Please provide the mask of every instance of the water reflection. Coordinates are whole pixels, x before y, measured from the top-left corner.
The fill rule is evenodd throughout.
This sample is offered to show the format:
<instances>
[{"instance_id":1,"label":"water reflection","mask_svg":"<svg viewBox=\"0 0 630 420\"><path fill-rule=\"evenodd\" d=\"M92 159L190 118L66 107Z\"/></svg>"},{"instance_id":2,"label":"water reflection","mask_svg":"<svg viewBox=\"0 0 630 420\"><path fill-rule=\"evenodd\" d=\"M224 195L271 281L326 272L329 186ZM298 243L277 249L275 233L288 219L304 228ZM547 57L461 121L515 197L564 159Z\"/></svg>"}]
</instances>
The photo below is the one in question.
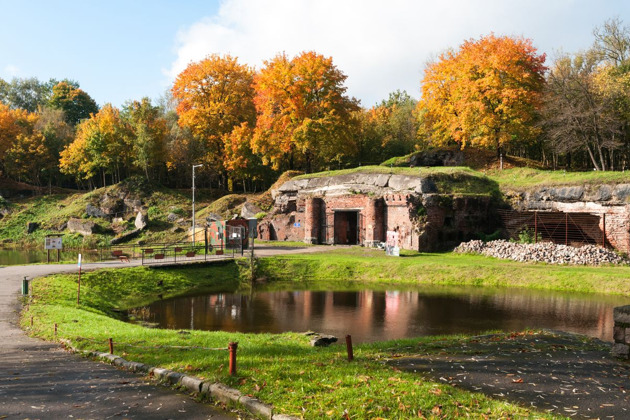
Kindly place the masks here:
<instances>
[{"instance_id":1,"label":"water reflection","mask_svg":"<svg viewBox=\"0 0 630 420\"><path fill-rule=\"evenodd\" d=\"M7 265L18 265L38 263L43 263L47 262L47 251L36 249L27 250L17 249L0 249L0 266ZM64 251L60 253L59 257L61 261L76 261L79 251L77 250L70 251ZM88 262L99 261L100 255L98 252L82 250L82 255L83 261ZM53 250L50 253L50 262L57 262L58 257L57 252Z\"/></svg>"},{"instance_id":2,"label":"water reflection","mask_svg":"<svg viewBox=\"0 0 630 420\"><path fill-rule=\"evenodd\" d=\"M612 307L630 303L630 299L622 297L600 296L501 289L494 291L466 288L440 288L433 287L406 291L330 291L326 292L304 291L258 292L251 295L225 293L165 300L131 312L146 321L156 323L162 328L216 330L250 332L316 331L342 337L350 333L357 342L385 340L426 335L465 333L478 333L493 329L511 331L529 328L548 328L580 333L611 341L613 325Z\"/></svg>"}]
</instances>

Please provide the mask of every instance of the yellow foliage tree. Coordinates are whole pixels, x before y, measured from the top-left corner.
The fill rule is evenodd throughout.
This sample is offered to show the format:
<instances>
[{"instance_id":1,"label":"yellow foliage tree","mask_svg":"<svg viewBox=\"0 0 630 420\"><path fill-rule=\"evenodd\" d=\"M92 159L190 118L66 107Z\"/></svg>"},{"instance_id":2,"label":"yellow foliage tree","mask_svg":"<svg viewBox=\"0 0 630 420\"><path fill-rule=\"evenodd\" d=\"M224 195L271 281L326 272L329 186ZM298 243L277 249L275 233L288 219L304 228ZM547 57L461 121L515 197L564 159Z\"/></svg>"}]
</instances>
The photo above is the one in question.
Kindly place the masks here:
<instances>
[{"instance_id":1,"label":"yellow foliage tree","mask_svg":"<svg viewBox=\"0 0 630 420\"><path fill-rule=\"evenodd\" d=\"M535 122L541 104L545 70L545 54L539 55L530 40L500 36L490 35L477 40L470 40L461 45L458 51L449 51L441 55L438 61L429 65L426 69L422 85L422 98L418 106L422 108L424 122L434 144L443 145L453 140L462 147L469 146L500 149L505 146L519 142L527 142L535 138L539 132Z\"/></svg>"},{"instance_id":2,"label":"yellow foliage tree","mask_svg":"<svg viewBox=\"0 0 630 420\"><path fill-rule=\"evenodd\" d=\"M255 118L255 109L253 103L253 71L249 66L238 64L236 57L212 55L199 62L192 63L178 75L171 90L174 98L178 102L177 109L180 125L191 130L194 136L204 143L203 156L199 156L197 161L203 161L207 164L204 170L209 171L213 169L219 174L223 174L225 167L225 140L235 128L246 122L252 124Z\"/></svg>"},{"instance_id":3,"label":"yellow foliage tree","mask_svg":"<svg viewBox=\"0 0 630 420\"><path fill-rule=\"evenodd\" d=\"M257 121L252 143L254 152L261 153L264 163L271 163L274 169L302 167L308 172L323 165L341 161L346 156L353 155L356 151L352 137L355 122L351 114L359 108L355 99L345 96L346 88L343 84L347 78L333 63L331 58L311 52L305 52L290 60L283 54L265 62L265 66L255 78Z\"/></svg>"}]
</instances>

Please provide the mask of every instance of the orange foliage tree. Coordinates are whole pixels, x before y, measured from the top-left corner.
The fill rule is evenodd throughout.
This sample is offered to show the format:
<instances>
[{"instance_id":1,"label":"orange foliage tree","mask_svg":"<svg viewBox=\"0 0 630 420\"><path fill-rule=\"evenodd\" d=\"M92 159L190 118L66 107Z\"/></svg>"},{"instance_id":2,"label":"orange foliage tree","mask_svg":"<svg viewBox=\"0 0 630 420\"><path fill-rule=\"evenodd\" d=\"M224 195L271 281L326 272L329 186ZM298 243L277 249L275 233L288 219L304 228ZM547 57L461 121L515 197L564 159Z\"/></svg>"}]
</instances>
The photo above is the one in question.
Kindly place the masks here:
<instances>
[{"instance_id":1,"label":"orange foliage tree","mask_svg":"<svg viewBox=\"0 0 630 420\"><path fill-rule=\"evenodd\" d=\"M256 91L255 102L257 113L257 121L252 143L254 152L260 153L265 163L271 163L274 169L302 167L308 172L321 167L326 163L340 162L345 157L354 153L352 134L354 126L352 112L359 108L355 99L345 96L346 88L343 84L347 77L333 64L332 59L312 52L305 52L290 60L283 54L265 62L265 66L255 78L254 86Z\"/></svg>"},{"instance_id":2,"label":"orange foliage tree","mask_svg":"<svg viewBox=\"0 0 630 420\"><path fill-rule=\"evenodd\" d=\"M199 62L192 63L176 77L171 93L177 102L177 111L180 125L191 130L192 134L205 144L204 156L199 156L197 161L202 161L206 163L205 171L213 171L223 177L226 168L225 161L226 140L234 128L246 122L252 125L255 119L255 109L253 103L253 70L247 66L239 64L236 58L229 56L212 55Z\"/></svg>"},{"instance_id":3,"label":"orange foliage tree","mask_svg":"<svg viewBox=\"0 0 630 420\"><path fill-rule=\"evenodd\" d=\"M419 105L423 113L423 120L433 144L442 145L454 140L461 147L470 146L501 149L505 146L520 142L527 143L540 133L535 123L541 103L544 84L545 54L539 55L530 40L500 36L490 35L477 40L470 40L461 45L458 51L450 51L441 55L438 61L427 66L422 84L422 98Z\"/></svg>"},{"instance_id":4,"label":"orange foliage tree","mask_svg":"<svg viewBox=\"0 0 630 420\"><path fill-rule=\"evenodd\" d=\"M37 115L22 109L11 109L6 105L0 102L0 173L4 172L5 161L7 153L15 144L19 136L27 136L32 134L34 125L37 120Z\"/></svg>"}]
</instances>

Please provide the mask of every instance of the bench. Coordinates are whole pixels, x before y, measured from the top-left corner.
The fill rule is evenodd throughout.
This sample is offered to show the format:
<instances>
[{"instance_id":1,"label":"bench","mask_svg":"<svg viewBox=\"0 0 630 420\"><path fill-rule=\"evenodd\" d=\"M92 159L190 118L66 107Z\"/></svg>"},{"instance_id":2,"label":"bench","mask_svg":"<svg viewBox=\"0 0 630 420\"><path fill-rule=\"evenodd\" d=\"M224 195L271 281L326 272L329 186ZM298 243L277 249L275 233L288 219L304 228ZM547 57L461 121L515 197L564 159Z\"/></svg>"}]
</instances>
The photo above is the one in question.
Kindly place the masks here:
<instances>
[{"instance_id":1,"label":"bench","mask_svg":"<svg viewBox=\"0 0 630 420\"><path fill-rule=\"evenodd\" d=\"M113 251L112 252L112 256L119 259L120 262L127 262L128 264L129 260L128 257L124 254L122 250L115 250Z\"/></svg>"}]
</instances>

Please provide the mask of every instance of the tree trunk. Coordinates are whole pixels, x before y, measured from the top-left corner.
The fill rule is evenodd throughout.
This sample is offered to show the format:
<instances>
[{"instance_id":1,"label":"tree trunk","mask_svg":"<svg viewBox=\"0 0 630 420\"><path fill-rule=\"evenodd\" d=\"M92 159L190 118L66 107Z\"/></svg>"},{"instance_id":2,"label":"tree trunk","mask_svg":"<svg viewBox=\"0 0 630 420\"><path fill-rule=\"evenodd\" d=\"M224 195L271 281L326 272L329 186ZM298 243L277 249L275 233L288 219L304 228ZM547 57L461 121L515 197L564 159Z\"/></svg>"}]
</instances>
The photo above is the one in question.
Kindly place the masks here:
<instances>
[{"instance_id":1,"label":"tree trunk","mask_svg":"<svg viewBox=\"0 0 630 420\"><path fill-rule=\"evenodd\" d=\"M590 146L587 143L586 147L586 151L587 150L593 164L596 170L600 170L599 165L598 167L597 161Z\"/></svg>"}]
</instances>

